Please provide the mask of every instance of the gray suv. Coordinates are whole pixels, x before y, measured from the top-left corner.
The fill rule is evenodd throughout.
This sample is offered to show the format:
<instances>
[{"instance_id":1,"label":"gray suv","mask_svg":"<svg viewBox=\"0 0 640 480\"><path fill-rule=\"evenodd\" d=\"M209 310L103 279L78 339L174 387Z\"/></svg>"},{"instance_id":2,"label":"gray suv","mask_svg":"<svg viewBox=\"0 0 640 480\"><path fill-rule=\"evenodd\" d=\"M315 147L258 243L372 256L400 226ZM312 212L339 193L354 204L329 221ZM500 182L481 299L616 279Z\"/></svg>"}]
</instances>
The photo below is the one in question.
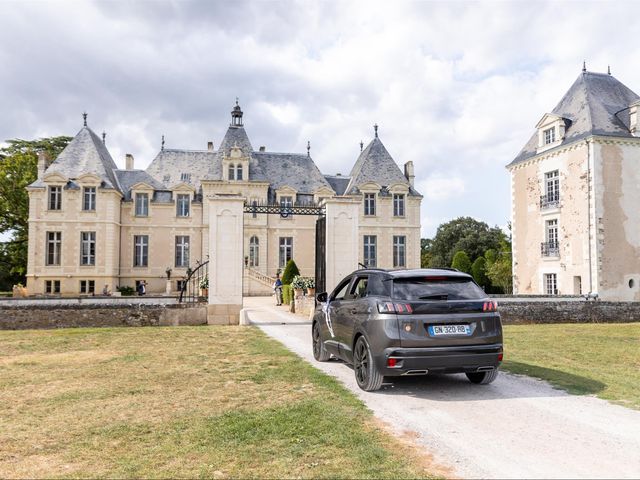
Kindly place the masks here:
<instances>
[{"instance_id":1,"label":"gray suv","mask_svg":"<svg viewBox=\"0 0 640 480\"><path fill-rule=\"evenodd\" d=\"M358 386L367 391L379 390L385 377L441 373L464 373L472 383L489 384L497 377L498 369L503 357L503 342L501 321L495 304L474 281L471 276L452 269L422 269L389 271L378 269L363 269L354 272L339 283L331 295L324 292L317 295L318 305L314 314L312 326L313 353L316 360L327 361L332 355L353 365Z\"/></svg>"}]
</instances>

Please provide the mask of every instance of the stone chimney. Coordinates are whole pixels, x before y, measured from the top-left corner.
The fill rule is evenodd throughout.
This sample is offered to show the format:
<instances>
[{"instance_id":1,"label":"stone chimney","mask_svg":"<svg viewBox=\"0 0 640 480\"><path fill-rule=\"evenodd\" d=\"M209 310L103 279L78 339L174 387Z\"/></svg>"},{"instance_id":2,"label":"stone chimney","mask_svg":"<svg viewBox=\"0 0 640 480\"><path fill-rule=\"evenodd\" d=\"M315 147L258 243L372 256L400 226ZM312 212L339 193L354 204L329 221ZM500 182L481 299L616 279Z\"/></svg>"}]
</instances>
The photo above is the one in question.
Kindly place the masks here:
<instances>
[{"instance_id":1,"label":"stone chimney","mask_svg":"<svg viewBox=\"0 0 640 480\"><path fill-rule=\"evenodd\" d=\"M207 150L210 151L214 151L214 145L212 141L209 141L207 144Z\"/></svg>"},{"instance_id":2,"label":"stone chimney","mask_svg":"<svg viewBox=\"0 0 640 480\"><path fill-rule=\"evenodd\" d=\"M128 170L133 170L134 168L134 158L132 154L126 154L126 164L125 169Z\"/></svg>"},{"instance_id":3,"label":"stone chimney","mask_svg":"<svg viewBox=\"0 0 640 480\"><path fill-rule=\"evenodd\" d=\"M407 179L412 187L414 187L414 181L415 177L414 170L413 161L409 161L405 163L404 168L404 174Z\"/></svg>"},{"instance_id":4,"label":"stone chimney","mask_svg":"<svg viewBox=\"0 0 640 480\"><path fill-rule=\"evenodd\" d=\"M264 146L260 146L259 149L260 152L264 152L266 151L266 147Z\"/></svg>"},{"instance_id":5,"label":"stone chimney","mask_svg":"<svg viewBox=\"0 0 640 480\"><path fill-rule=\"evenodd\" d=\"M45 171L50 163L50 158L47 152L42 151L38 152L37 171L37 178L42 180Z\"/></svg>"}]
</instances>

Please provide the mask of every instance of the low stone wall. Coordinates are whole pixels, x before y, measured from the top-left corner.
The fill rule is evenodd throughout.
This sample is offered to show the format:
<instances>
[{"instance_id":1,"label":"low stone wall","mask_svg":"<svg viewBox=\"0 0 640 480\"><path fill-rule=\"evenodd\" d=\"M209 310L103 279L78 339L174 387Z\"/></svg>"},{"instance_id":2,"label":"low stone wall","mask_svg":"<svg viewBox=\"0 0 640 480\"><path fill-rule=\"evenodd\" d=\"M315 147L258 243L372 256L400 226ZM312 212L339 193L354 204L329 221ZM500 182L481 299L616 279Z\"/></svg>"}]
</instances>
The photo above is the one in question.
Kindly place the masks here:
<instances>
[{"instance_id":1,"label":"low stone wall","mask_svg":"<svg viewBox=\"0 0 640 480\"><path fill-rule=\"evenodd\" d=\"M561 323L623 323L640 321L640 302L620 302L588 301L578 298L553 300L548 298L526 298L510 297L508 298L497 298L499 311L504 324L538 324Z\"/></svg>"},{"instance_id":2,"label":"low stone wall","mask_svg":"<svg viewBox=\"0 0 640 480\"><path fill-rule=\"evenodd\" d=\"M207 305L195 304L126 303L90 303L80 304L44 302L39 303L15 301L9 304L3 303L0 307L0 330L39 329L67 328L72 327L101 327L202 325L207 324Z\"/></svg>"}]
</instances>

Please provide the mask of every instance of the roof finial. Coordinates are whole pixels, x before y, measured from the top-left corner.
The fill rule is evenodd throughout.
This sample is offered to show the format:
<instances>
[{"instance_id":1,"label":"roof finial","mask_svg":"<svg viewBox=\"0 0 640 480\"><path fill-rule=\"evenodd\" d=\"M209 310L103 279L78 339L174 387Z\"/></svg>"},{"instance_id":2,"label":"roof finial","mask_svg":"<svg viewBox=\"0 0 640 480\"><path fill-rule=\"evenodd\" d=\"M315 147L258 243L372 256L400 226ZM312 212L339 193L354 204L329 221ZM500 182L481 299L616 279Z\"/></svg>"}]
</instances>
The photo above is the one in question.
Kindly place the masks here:
<instances>
[{"instance_id":1,"label":"roof finial","mask_svg":"<svg viewBox=\"0 0 640 480\"><path fill-rule=\"evenodd\" d=\"M361 139L360 146L360 150L362 153L363 149L363 145L364 145L362 140Z\"/></svg>"},{"instance_id":2,"label":"roof finial","mask_svg":"<svg viewBox=\"0 0 640 480\"><path fill-rule=\"evenodd\" d=\"M308 141L307 144L307 156L310 157L310 141Z\"/></svg>"},{"instance_id":3,"label":"roof finial","mask_svg":"<svg viewBox=\"0 0 640 480\"><path fill-rule=\"evenodd\" d=\"M610 65L608 65L608 69L607 71L608 75L611 75L611 72Z\"/></svg>"},{"instance_id":4,"label":"roof finial","mask_svg":"<svg viewBox=\"0 0 640 480\"><path fill-rule=\"evenodd\" d=\"M165 140L165 136L163 135L162 134L161 147L161 151L164 151Z\"/></svg>"},{"instance_id":5,"label":"roof finial","mask_svg":"<svg viewBox=\"0 0 640 480\"><path fill-rule=\"evenodd\" d=\"M586 60L584 61L583 62L582 72L585 73L587 71L586 68Z\"/></svg>"},{"instance_id":6,"label":"roof finial","mask_svg":"<svg viewBox=\"0 0 640 480\"><path fill-rule=\"evenodd\" d=\"M377 123L375 124L374 125L375 138L378 138L378 127Z\"/></svg>"},{"instance_id":7,"label":"roof finial","mask_svg":"<svg viewBox=\"0 0 640 480\"><path fill-rule=\"evenodd\" d=\"M87 118L88 114L85 112L87 111L83 112L82 116L83 116L84 125L86 128L87 124Z\"/></svg>"},{"instance_id":8,"label":"roof finial","mask_svg":"<svg viewBox=\"0 0 640 480\"><path fill-rule=\"evenodd\" d=\"M236 105L239 106L239 99L236 95Z\"/></svg>"},{"instance_id":9,"label":"roof finial","mask_svg":"<svg viewBox=\"0 0 640 480\"><path fill-rule=\"evenodd\" d=\"M102 133L102 137L103 145L106 145L106 133L104 130Z\"/></svg>"}]
</instances>

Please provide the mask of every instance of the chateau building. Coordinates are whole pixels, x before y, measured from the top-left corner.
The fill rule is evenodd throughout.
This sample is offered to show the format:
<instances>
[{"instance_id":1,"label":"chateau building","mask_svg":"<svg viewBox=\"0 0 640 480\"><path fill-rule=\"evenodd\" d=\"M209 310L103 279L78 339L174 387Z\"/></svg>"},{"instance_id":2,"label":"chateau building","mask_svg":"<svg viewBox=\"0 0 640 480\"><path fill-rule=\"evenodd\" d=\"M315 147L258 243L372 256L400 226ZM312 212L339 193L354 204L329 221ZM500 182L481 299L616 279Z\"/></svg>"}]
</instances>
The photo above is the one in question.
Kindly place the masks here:
<instances>
[{"instance_id":1,"label":"chateau building","mask_svg":"<svg viewBox=\"0 0 640 480\"><path fill-rule=\"evenodd\" d=\"M29 243L27 280L29 293L71 295L100 293L105 284L114 290L119 286L135 286L145 280L148 293L165 293L167 273L171 269L172 290L179 290L189 269L208 259L212 241L243 245L245 271L244 294L270 293L268 289L245 275L249 270L272 278L293 257L304 276L314 276L316 217L291 214L285 209L278 215L244 213L242 235L229 231L210 232L208 198L241 197L247 206L278 205L285 207L322 204L330 199L344 199L359 203L359 218L355 220L359 260L363 265L387 268L412 268L420 266L420 210L422 197L414 188L413 163L406 161L403 172L392 158L379 138L376 125L373 140L360 153L349 175L323 175L311 158L309 147L306 154L268 152L265 147L253 148L243 124L243 113L237 102L231 113L231 122L217 150L210 141L205 150L177 150L163 147L145 171L135 169L133 156L126 155L126 169L117 168L105 144L87 125L86 118L83 127L59 156L50 164L44 155L39 156L37 180L29 186Z\"/></svg>"},{"instance_id":2,"label":"chateau building","mask_svg":"<svg viewBox=\"0 0 640 480\"><path fill-rule=\"evenodd\" d=\"M588 72L585 68L555 108L542 116L533 135L518 155L507 167L511 174L514 294L593 294L607 300L640 300L640 146L640 97L610 74Z\"/></svg>"}]
</instances>

